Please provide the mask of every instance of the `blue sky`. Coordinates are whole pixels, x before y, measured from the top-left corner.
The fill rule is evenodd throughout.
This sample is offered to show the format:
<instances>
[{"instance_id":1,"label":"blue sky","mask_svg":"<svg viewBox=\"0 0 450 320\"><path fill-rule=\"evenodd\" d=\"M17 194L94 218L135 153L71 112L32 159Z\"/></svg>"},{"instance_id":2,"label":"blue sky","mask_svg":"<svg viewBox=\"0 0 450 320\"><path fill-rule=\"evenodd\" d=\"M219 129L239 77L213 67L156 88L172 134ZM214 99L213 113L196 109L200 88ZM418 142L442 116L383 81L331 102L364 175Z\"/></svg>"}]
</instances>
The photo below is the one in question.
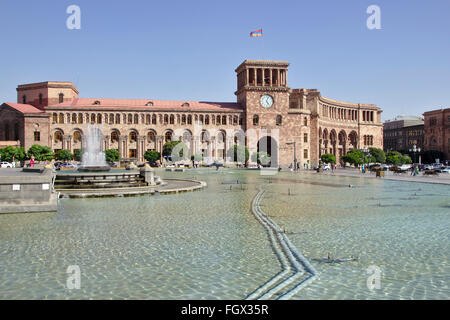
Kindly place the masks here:
<instances>
[{"instance_id":1,"label":"blue sky","mask_svg":"<svg viewBox=\"0 0 450 320\"><path fill-rule=\"evenodd\" d=\"M265 59L290 61L288 80L290 88L318 88L325 97L346 101L378 104L383 110L383 120L406 114L419 115L428 110L450 106L450 0L399 0L285 1L212 1L102 1L82 0L24 1L2 0L0 4L0 101L15 101L17 84L44 81L73 81L80 91L80 97L103 98L145 98L178 100L235 101L236 80L234 70L244 59L261 59L263 50ZM73 3L81 7L81 30L67 30L66 25L66 8ZM366 28L367 7L373 3L381 7L381 30L370 30ZM249 38L249 32L263 27L264 38Z\"/></svg>"}]
</instances>

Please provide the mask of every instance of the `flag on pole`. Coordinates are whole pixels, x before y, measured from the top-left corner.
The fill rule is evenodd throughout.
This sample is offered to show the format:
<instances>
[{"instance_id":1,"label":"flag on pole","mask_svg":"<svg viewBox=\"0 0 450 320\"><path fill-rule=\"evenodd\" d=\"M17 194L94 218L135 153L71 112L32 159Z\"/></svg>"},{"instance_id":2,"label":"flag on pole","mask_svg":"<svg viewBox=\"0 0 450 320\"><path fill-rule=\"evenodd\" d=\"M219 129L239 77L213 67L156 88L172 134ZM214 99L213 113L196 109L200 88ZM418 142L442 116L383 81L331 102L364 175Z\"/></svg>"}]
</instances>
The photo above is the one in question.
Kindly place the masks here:
<instances>
[{"instance_id":1,"label":"flag on pole","mask_svg":"<svg viewBox=\"0 0 450 320\"><path fill-rule=\"evenodd\" d=\"M250 33L250 37L262 37L262 29L258 29L260 30L253 31Z\"/></svg>"}]
</instances>

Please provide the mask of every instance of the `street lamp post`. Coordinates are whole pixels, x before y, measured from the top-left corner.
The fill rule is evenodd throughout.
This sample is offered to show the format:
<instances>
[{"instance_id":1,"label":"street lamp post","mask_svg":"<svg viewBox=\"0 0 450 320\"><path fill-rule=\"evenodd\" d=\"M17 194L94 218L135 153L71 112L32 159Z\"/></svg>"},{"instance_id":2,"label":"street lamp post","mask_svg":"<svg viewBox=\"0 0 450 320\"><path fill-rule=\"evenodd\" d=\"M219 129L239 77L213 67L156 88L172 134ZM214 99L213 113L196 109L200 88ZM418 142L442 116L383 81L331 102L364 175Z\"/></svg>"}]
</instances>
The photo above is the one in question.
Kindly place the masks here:
<instances>
[{"instance_id":1,"label":"street lamp post","mask_svg":"<svg viewBox=\"0 0 450 320\"><path fill-rule=\"evenodd\" d=\"M296 150L296 142L289 142L285 144L289 145L293 145L294 147L294 171L297 171L297 165Z\"/></svg>"},{"instance_id":2,"label":"street lamp post","mask_svg":"<svg viewBox=\"0 0 450 320\"><path fill-rule=\"evenodd\" d=\"M364 146L363 150L362 150L364 154L364 164L368 163L366 164L368 164L370 155L370 150L366 147L368 146Z\"/></svg>"},{"instance_id":3,"label":"street lamp post","mask_svg":"<svg viewBox=\"0 0 450 320\"><path fill-rule=\"evenodd\" d=\"M409 149L410 153L413 153L414 163L416 163L416 153L420 153L421 151L420 146L419 148L414 144L412 148L413 149ZM419 157L419 165L421 161L420 160L420 154Z\"/></svg>"}]
</instances>

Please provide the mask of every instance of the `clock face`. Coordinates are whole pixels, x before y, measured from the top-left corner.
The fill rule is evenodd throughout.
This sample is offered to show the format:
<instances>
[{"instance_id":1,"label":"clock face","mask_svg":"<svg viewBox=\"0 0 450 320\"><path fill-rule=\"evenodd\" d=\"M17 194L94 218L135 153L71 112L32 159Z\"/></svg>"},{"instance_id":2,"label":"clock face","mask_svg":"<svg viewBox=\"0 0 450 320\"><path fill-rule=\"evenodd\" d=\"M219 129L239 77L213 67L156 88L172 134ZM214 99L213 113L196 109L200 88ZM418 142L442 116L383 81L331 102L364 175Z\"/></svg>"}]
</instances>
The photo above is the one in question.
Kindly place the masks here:
<instances>
[{"instance_id":1,"label":"clock face","mask_svg":"<svg viewBox=\"0 0 450 320\"><path fill-rule=\"evenodd\" d=\"M268 95L263 95L261 98L260 102L262 106L262 107L266 108L270 108L273 104L274 100L272 96Z\"/></svg>"}]
</instances>

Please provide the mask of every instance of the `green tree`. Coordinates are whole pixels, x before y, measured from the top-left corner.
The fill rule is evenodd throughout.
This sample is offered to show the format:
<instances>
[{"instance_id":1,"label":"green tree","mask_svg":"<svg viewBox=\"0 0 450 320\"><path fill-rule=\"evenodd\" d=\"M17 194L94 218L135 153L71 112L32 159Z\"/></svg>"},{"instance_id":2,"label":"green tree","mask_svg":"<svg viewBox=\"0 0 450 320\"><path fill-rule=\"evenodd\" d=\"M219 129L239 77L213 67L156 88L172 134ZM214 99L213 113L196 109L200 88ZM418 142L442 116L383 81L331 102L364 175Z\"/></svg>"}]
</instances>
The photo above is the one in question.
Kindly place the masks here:
<instances>
[{"instance_id":1,"label":"green tree","mask_svg":"<svg viewBox=\"0 0 450 320\"><path fill-rule=\"evenodd\" d=\"M74 160L76 161L80 161L82 160L82 156L84 152L82 149L76 149L74 152Z\"/></svg>"},{"instance_id":2,"label":"green tree","mask_svg":"<svg viewBox=\"0 0 450 320\"><path fill-rule=\"evenodd\" d=\"M56 152L55 156L57 160L64 161L69 161L73 159L73 154L68 150L63 149Z\"/></svg>"},{"instance_id":3,"label":"green tree","mask_svg":"<svg viewBox=\"0 0 450 320\"><path fill-rule=\"evenodd\" d=\"M322 162L328 164L332 163L336 163L336 157L332 154L325 154L321 155L321 158L320 158Z\"/></svg>"},{"instance_id":4,"label":"green tree","mask_svg":"<svg viewBox=\"0 0 450 320\"><path fill-rule=\"evenodd\" d=\"M408 155L402 155L401 158L401 164L411 164L412 162L412 160L410 156Z\"/></svg>"},{"instance_id":5,"label":"green tree","mask_svg":"<svg viewBox=\"0 0 450 320\"><path fill-rule=\"evenodd\" d=\"M343 161L350 164L355 166L355 167L360 165L364 163L364 155L362 151L358 149L351 149L346 155L342 156L342 161Z\"/></svg>"},{"instance_id":6,"label":"green tree","mask_svg":"<svg viewBox=\"0 0 450 320\"><path fill-rule=\"evenodd\" d=\"M374 160L373 162L381 163L385 163L386 161L386 157L385 152L381 149L373 147L371 147L369 148L371 156L375 159Z\"/></svg>"},{"instance_id":7,"label":"green tree","mask_svg":"<svg viewBox=\"0 0 450 320\"><path fill-rule=\"evenodd\" d=\"M120 154L118 150L116 149L108 149L106 150L105 151L105 157L107 162L116 162L120 160Z\"/></svg>"},{"instance_id":8,"label":"green tree","mask_svg":"<svg viewBox=\"0 0 450 320\"><path fill-rule=\"evenodd\" d=\"M400 152L396 151L388 151L386 155L386 163L395 165L399 165L412 163L412 162L411 158L407 155L402 155Z\"/></svg>"},{"instance_id":9,"label":"green tree","mask_svg":"<svg viewBox=\"0 0 450 320\"><path fill-rule=\"evenodd\" d=\"M157 162L155 161L160 160L161 156L160 153L154 150L147 150L144 155L144 157L147 161L152 162Z\"/></svg>"},{"instance_id":10,"label":"green tree","mask_svg":"<svg viewBox=\"0 0 450 320\"><path fill-rule=\"evenodd\" d=\"M234 162L247 163L250 157L249 151L247 147L242 145L233 145L227 152L227 157L233 159Z\"/></svg>"},{"instance_id":11,"label":"green tree","mask_svg":"<svg viewBox=\"0 0 450 320\"><path fill-rule=\"evenodd\" d=\"M182 142L180 141L168 141L170 142L166 142L163 146L163 155L164 157L168 157L172 156L172 152L174 147L180 143ZM179 155L182 156L183 149L181 149Z\"/></svg>"},{"instance_id":12,"label":"green tree","mask_svg":"<svg viewBox=\"0 0 450 320\"><path fill-rule=\"evenodd\" d=\"M252 154L252 162L257 162L258 164L262 164L263 166L267 166L270 164L271 158L270 154L267 153L267 152L261 151L263 152L256 152Z\"/></svg>"},{"instance_id":13,"label":"green tree","mask_svg":"<svg viewBox=\"0 0 450 320\"><path fill-rule=\"evenodd\" d=\"M26 154L24 148L20 147L16 147L8 146L9 147L1 148L0 151L0 157L2 161L4 161L11 162L14 156L14 161L21 161L25 159L26 158Z\"/></svg>"},{"instance_id":14,"label":"green tree","mask_svg":"<svg viewBox=\"0 0 450 320\"><path fill-rule=\"evenodd\" d=\"M29 148L28 153L28 158L30 158L32 154L33 155L34 155L36 161L49 161L53 159L54 157L54 153L53 153L51 148L47 146L35 145L34 145Z\"/></svg>"}]
</instances>

